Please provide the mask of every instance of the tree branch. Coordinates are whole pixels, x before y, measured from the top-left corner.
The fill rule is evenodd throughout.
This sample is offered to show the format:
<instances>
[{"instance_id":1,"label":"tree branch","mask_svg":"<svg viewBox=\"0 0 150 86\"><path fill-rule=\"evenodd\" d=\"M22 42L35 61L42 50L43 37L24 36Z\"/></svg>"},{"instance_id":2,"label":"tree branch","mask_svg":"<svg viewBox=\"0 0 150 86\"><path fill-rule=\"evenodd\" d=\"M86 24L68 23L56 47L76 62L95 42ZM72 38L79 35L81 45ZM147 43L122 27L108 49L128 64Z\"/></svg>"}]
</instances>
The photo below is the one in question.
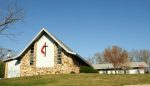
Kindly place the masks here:
<instances>
[{"instance_id":1,"label":"tree branch","mask_svg":"<svg viewBox=\"0 0 150 86\"><path fill-rule=\"evenodd\" d=\"M14 6L12 7L8 7L7 13L4 18L0 21L0 35L5 35L3 34L2 34L5 30L9 28L10 26L11 25L20 21L23 19L23 10L22 9L17 7L18 6ZM7 36L9 35L8 33ZM12 35L11 33L10 35Z\"/></svg>"}]
</instances>

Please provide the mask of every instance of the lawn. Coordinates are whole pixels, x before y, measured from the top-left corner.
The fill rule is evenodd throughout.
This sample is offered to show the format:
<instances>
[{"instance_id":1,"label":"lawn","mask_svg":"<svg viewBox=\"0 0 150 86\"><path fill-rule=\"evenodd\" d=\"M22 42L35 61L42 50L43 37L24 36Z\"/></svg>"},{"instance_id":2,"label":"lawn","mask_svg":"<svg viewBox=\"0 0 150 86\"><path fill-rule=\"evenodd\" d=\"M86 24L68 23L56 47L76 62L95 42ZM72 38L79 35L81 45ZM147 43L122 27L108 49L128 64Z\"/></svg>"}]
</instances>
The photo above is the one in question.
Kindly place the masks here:
<instances>
[{"instance_id":1,"label":"lawn","mask_svg":"<svg viewBox=\"0 0 150 86\"><path fill-rule=\"evenodd\" d=\"M38 76L26 77L20 78L6 79L0 80L0 86L120 86L134 84L150 84L150 74L136 75L107 75L91 74L59 74L57 75L52 75Z\"/></svg>"}]
</instances>

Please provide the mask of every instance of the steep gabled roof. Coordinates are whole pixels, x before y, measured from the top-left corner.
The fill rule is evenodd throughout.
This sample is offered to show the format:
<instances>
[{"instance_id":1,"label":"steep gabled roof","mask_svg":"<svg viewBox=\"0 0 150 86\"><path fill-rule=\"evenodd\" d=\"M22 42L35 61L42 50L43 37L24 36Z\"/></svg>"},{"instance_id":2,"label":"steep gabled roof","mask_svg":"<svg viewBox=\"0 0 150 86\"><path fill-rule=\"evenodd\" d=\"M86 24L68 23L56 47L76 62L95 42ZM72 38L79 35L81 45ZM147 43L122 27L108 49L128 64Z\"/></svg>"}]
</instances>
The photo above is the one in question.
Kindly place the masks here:
<instances>
[{"instance_id":1,"label":"steep gabled roof","mask_svg":"<svg viewBox=\"0 0 150 86\"><path fill-rule=\"evenodd\" d=\"M49 32L44 28L41 29L41 30L33 39L23 50L20 54L16 56L12 59L8 59L3 61L7 61L12 60L14 59L18 59L21 58L21 57L25 52L28 48L29 49L32 44L37 40L45 33L49 36L60 46L68 53L76 56L83 61L88 65L91 66L90 64L79 55L71 49L61 41L57 38L51 33Z\"/></svg>"},{"instance_id":2,"label":"steep gabled roof","mask_svg":"<svg viewBox=\"0 0 150 86\"><path fill-rule=\"evenodd\" d=\"M42 34L43 36L44 31L47 35L48 33L48 37L49 36L57 43L67 52L71 54L75 54L73 55L77 54L72 50L69 48L63 43L58 39L51 33L49 32L44 28L41 29L41 30L33 39L24 49L16 58L21 56L31 45L31 44L35 43L33 42L35 41L41 37Z\"/></svg>"}]
</instances>

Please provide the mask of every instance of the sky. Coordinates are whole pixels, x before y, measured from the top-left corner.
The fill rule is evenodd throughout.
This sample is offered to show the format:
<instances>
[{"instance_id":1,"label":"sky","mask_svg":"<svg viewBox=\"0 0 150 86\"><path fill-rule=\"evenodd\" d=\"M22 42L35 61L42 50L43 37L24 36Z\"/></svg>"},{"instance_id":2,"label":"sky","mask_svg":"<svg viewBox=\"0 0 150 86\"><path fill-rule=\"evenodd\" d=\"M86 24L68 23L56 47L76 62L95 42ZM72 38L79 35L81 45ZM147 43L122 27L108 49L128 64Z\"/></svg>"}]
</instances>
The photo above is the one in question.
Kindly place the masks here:
<instances>
[{"instance_id":1,"label":"sky","mask_svg":"<svg viewBox=\"0 0 150 86\"><path fill-rule=\"evenodd\" d=\"M14 24L4 32L11 33L16 33L17 35L13 41L4 36L0 36L0 47L12 49L18 52L21 52L33 38L42 28L46 28L50 32L52 33L72 49L83 57L86 58L91 56L97 52L103 52L105 48L112 47L110 46L116 45L120 47L129 51L135 49L150 49L150 0L18 0L18 5L22 7L24 11L24 19L22 22ZM12 2L12 0L0 0L0 10L5 8L5 5L9 3L10 5Z\"/></svg>"}]
</instances>

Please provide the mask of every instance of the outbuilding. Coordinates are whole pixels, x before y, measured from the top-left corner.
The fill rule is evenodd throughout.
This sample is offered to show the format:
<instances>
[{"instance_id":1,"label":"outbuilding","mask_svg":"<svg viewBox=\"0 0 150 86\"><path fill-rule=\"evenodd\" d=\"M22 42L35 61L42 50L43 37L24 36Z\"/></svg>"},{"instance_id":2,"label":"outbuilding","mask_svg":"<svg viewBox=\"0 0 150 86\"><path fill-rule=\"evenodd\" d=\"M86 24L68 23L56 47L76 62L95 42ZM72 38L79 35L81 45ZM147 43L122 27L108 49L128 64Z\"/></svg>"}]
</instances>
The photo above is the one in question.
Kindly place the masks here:
<instances>
[{"instance_id":1,"label":"outbuilding","mask_svg":"<svg viewBox=\"0 0 150 86\"><path fill-rule=\"evenodd\" d=\"M125 71L123 68L116 68L116 73L119 74L145 74L143 73L147 72L148 65L144 62L130 62L128 65L128 66ZM95 64L93 65L92 65L95 69L99 71L100 74L115 74L115 70L113 65L111 64Z\"/></svg>"}]
</instances>

